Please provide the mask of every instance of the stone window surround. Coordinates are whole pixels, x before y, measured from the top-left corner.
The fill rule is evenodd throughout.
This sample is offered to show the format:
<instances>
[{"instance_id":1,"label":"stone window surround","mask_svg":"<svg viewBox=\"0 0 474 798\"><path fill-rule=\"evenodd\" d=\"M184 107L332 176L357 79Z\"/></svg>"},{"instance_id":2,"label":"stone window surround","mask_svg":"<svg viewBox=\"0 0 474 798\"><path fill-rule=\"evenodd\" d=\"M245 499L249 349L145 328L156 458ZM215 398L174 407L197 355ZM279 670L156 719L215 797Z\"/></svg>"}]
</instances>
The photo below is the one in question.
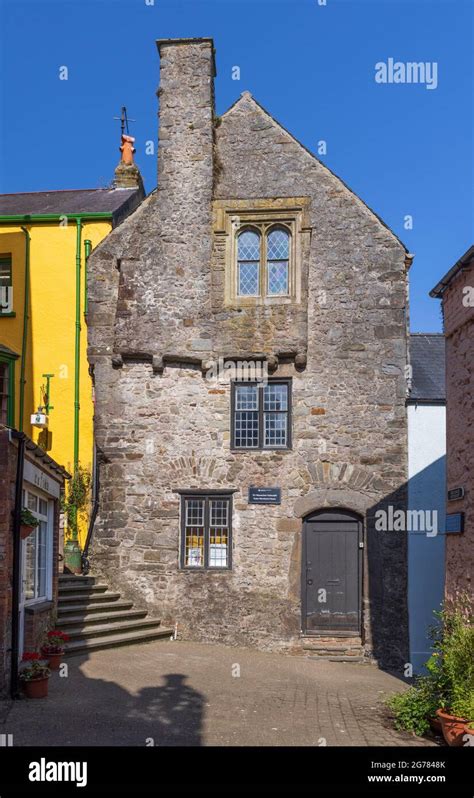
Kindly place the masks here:
<instances>
[{"instance_id":1,"label":"stone window surround","mask_svg":"<svg viewBox=\"0 0 474 798\"><path fill-rule=\"evenodd\" d=\"M218 244L224 242L225 254L224 306L253 306L291 304L301 304L302 244L302 236L310 234L308 209L310 202L310 197L288 197L255 199L215 200L213 204L214 214L213 232ZM268 295L265 289L260 296L239 296L237 290L238 269L237 264L238 257L237 246L238 234L246 228L258 228L262 235L272 228L279 226L288 230L290 238L289 289L288 295Z\"/></svg>"}]
</instances>

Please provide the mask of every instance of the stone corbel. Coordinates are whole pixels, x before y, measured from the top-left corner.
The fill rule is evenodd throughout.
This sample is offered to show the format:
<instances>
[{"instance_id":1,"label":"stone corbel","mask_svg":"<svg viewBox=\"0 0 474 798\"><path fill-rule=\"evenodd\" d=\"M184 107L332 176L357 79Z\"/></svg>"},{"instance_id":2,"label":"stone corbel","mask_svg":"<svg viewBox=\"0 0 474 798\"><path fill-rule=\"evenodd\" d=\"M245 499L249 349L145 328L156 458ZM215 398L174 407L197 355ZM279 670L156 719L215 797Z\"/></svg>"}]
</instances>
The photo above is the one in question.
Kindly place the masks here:
<instances>
[{"instance_id":1,"label":"stone corbel","mask_svg":"<svg viewBox=\"0 0 474 798\"><path fill-rule=\"evenodd\" d=\"M267 356L267 361L268 369L270 373L274 373L278 368L279 364L279 359L277 355L271 355Z\"/></svg>"},{"instance_id":2,"label":"stone corbel","mask_svg":"<svg viewBox=\"0 0 474 798\"><path fill-rule=\"evenodd\" d=\"M111 359L112 365L113 368L118 369L123 367L123 358L121 354L114 354Z\"/></svg>"},{"instance_id":3,"label":"stone corbel","mask_svg":"<svg viewBox=\"0 0 474 798\"><path fill-rule=\"evenodd\" d=\"M154 374L163 374L164 368L164 360L162 356L156 355L152 355L152 369Z\"/></svg>"},{"instance_id":4,"label":"stone corbel","mask_svg":"<svg viewBox=\"0 0 474 798\"><path fill-rule=\"evenodd\" d=\"M306 368L307 364L307 353L304 351L299 351L295 356L295 368L299 370L303 370Z\"/></svg>"}]
</instances>

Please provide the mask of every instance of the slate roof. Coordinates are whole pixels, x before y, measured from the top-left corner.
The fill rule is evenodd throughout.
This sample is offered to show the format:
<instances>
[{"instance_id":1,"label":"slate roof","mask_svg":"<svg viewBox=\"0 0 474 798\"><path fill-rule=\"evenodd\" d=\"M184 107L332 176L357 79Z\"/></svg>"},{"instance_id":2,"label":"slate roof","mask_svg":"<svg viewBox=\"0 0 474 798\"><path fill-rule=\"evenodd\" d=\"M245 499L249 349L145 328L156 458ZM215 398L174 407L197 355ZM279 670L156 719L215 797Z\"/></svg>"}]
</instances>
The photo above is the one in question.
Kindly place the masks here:
<instances>
[{"instance_id":1,"label":"slate roof","mask_svg":"<svg viewBox=\"0 0 474 798\"><path fill-rule=\"evenodd\" d=\"M89 189L67 190L6 194L0 194L0 215L52 214L109 213L115 216L120 215L125 206L131 206L128 211L133 210L140 202L142 195L139 189L105 188L107 189Z\"/></svg>"},{"instance_id":2,"label":"slate roof","mask_svg":"<svg viewBox=\"0 0 474 798\"><path fill-rule=\"evenodd\" d=\"M442 403L446 401L445 375L445 339L443 334L417 333L410 335L410 359L413 370L412 377L412 388L408 402L425 402Z\"/></svg>"}]
</instances>

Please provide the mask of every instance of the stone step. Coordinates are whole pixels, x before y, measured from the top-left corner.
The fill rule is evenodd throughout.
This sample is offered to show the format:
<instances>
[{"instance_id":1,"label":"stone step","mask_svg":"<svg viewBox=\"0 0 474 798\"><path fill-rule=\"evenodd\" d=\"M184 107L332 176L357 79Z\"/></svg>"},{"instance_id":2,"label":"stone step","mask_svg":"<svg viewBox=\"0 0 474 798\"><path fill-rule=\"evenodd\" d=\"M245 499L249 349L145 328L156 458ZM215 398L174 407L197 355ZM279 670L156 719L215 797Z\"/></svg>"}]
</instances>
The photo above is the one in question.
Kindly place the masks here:
<instances>
[{"instance_id":1,"label":"stone step","mask_svg":"<svg viewBox=\"0 0 474 798\"><path fill-rule=\"evenodd\" d=\"M59 574L58 579L59 585L72 583L83 584L93 584L97 578L91 575L86 576L71 574Z\"/></svg>"},{"instance_id":2,"label":"stone step","mask_svg":"<svg viewBox=\"0 0 474 798\"><path fill-rule=\"evenodd\" d=\"M59 595L58 600L58 605L61 606L74 603L87 603L88 596L87 594L74 592L66 595ZM120 599L120 593L106 592L99 593L95 593L90 596L92 602L111 602Z\"/></svg>"},{"instance_id":3,"label":"stone step","mask_svg":"<svg viewBox=\"0 0 474 798\"><path fill-rule=\"evenodd\" d=\"M70 603L66 602L59 606L58 607L58 619L67 618L71 613L72 615L81 613L85 614L90 613L111 611L132 609L133 605L131 601L115 599L109 602L102 601L101 603L96 603L84 601L83 600L77 603Z\"/></svg>"},{"instance_id":4,"label":"stone step","mask_svg":"<svg viewBox=\"0 0 474 798\"><path fill-rule=\"evenodd\" d=\"M141 629L146 630L157 630L161 625L160 619L137 619L139 620L123 621L116 623L107 623L100 625L92 625L87 628L81 627L74 629L67 627L62 627L62 631L68 634L71 640L80 639L92 639L107 635L115 635Z\"/></svg>"},{"instance_id":5,"label":"stone step","mask_svg":"<svg viewBox=\"0 0 474 798\"><path fill-rule=\"evenodd\" d=\"M85 651L96 650L105 648L131 645L161 639L168 639L172 637L174 633L173 629L160 628L149 630L138 630L115 635L109 635L95 639L87 639L81 638L70 642L66 644L66 654L73 655Z\"/></svg>"},{"instance_id":6,"label":"stone step","mask_svg":"<svg viewBox=\"0 0 474 798\"><path fill-rule=\"evenodd\" d=\"M66 627L83 626L97 624L104 622L126 621L136 619L145 618L147 614L147 610L138 610L128 609L116 611L112 610L106 612L98 611L103 610L103 606L99 604L99 609L96 613L89 613L86 606L84 613L72 614L74 613L61 615L58 625L61 629ZM111 603L111 608L115 605Z\"/></svg>"},{"instance_id":7,"label":"stone step","mask_svg":"<svg viewBox=\"0 0 474 798\"><path fill-rule=\"evenodd\" d=\"M65 596L72 593L83 594L91 594L104 592L108 589L108 585L103 583L99 584L86 584L80 583L79 585L75 583L72 584L66 583L60 585L58 591L60 596Z\"/></svg>"}]
</instances>

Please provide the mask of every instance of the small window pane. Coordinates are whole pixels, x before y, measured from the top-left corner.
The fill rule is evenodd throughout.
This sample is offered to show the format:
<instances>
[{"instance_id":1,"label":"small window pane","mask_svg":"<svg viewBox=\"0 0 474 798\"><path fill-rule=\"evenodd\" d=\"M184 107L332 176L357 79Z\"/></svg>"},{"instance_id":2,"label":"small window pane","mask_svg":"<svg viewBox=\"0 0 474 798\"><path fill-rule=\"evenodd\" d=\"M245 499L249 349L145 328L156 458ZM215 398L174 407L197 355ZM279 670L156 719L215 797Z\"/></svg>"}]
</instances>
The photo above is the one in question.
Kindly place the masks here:
<instances>
[{"instance_id":1,"label":"small window pane","mask_svg":"<svg viewBox=\"0 0 474 798\"><path fill-rule=\"evenodd\" d=\"M240 234L238 240L238 261L260 261L260 235L253 231L248 230Z\"/></svg>"},{"instance_id":2,"label":"small window pane","mask_svg":"<svg viewBox=\"0 0 474 798\"><path fill-rule=\"evenodd\" d=\"M41 521L37 529L38 562L37 569L37 596L38 598L46 596L46 587L47 547L46 543L47 539L47 525L45 521Z\"/></svg>"},{"instance_id":3,"label":"small window pane","mask_svg":"<svg viewBox=\"0 0 474 798\"><path fill-rule=\"evenodd\" d=\"M24 595L25 600L35 599L37 595L36 588L37 583L36 578L36 553L38 528L36 528L26 539L25 544L26 546L25 569L23 585Z\"/></svg>"},{"instance_id":4,"label":"small window pane","mask_svg":"<svg viewBox=\"0 0 474 798\"><path fill-rule=\"evenodd\" d=\"M236 410L258 410L258 390L257 386L238 386L236 389Z\"/></svg>"},{"instance_id":5,"label":"small window pane","mask_svg":"<svg viewBox=\"0 0 474 798\"><path fill-rule=\"evenodd\" d=\"M284 262L268 262L268 293L274 295L288 295L288 278L289 266L288 261Z\"/></svg>"},{"instance_id":6,"label":"small window pane","mask_svg":"<svg viewBox=\"0 0 474 798\"><path fill-rule=\"evenodd\" d=\"M270 232L268 236L268 260L289 260L289 235L286 231L279 229Z\"/></svg>"},{"instance_id":7,"label":"small window pane","mask_svg":"<svg viewBox=\"0 0 474 798\"><path fill-rule=\"evenodd\" d=\"M202 567L204 564L204 499L185 500L185 565L191 567Z\"/></svg>"},{"instance_id":8,"label":"small window pane","mask_svg":"<svg viewBox=\"0 0 474 798\"><path fill-rule=\"evenodd\" d=\"M241 233L238 238L238 294L241 296L255 296L259 294L259 277L260 255L260 234L254 231L248 230Z\"/></svg>"},{"instance_id":9,"label":"small window pane","mask_svg":"<svg viewBox=\"0 0 474 798\"><path fill-rule=\"evenodd\" d=\"M264 398L264 411L286 411L288 408L288 386L285 384L270 384L265 387Z\"/></svg>"},{"instance_id":10,"label":"small window pane","mask_svg":"<svg viewBox=\"0 0 474 798\"><path fill-rule=\"evenodd\" d=\"M236 448L258 448L258 412L254 411L250 412L245 412L237 411L235 415L235 420L234 439Z\"/></svg>"},{"instance_id":11,"label":"small window pane","mask_svg":"<svg viewBox=\"0 0 474 798\"><path fill-rule=\"evenodd\" d=\"M265 415L265 446L286 446L287 442L287 413L269 413Z\"/></svg>"},{"instance_id":12,"label":"small window pane","mask_svg":"<svg viewBox=\"0 0 474 798\"><path fill-rule=\"evenodd\" d=\"M229 503L227 499L222 500L210 500L210 527L209 550L209 567L227 567L228 563L228 515Z\"/></svg>"},{"instance_id":13,"label":"small window pane","mask_svg":"<svg viewBox=\"0 0 474 798\"><path fill-rule=\"evenodd\" d=\"M34 512L37 512L37 497L36 495L29 492L28 491L27 497L28 505L28 509Z\"/></svg>"},{"instance_id":14,"label":"small window pane","mask_svg":"<svg viewBox=\"0 0 474 798\"><path fill-rule=\"evenodd\" d=\"M0 258L0 287L8 286L12 286L12 274L11 259L7 258Z\"/></svg>"},{"instance_id":15,"label":"small window pane","mask_svg":"<svg viewBox=\"0 0 474 798\"><path fill-rule=\"evenodd\" d=\"M268 293L274 295L287 295L289 286L289 233L281 229L272 230L268 235L267 242L267 265Z\"/></svg>"},{"instance_id":16,"label":"small window pane","mask_svg":"<svg viewBox=\"0 0 474 798\"><path fill-rule=\"evenodd\" d=\"M39 501L39 511L38 509L39 514L44 515L42 516L47 516L47 501L44 500L40 498Z\"/></svg>"},{"instance_id":17,"label":"small window pane","mask_svg":"<svg viewBox=\"0 0 474 798\"><path fill-rule=\"evenodd\" d=\"M240 296L256 296L259 292L259 262L239 262L238 277L238 292Z\"/></svg>"}]
</instances>

